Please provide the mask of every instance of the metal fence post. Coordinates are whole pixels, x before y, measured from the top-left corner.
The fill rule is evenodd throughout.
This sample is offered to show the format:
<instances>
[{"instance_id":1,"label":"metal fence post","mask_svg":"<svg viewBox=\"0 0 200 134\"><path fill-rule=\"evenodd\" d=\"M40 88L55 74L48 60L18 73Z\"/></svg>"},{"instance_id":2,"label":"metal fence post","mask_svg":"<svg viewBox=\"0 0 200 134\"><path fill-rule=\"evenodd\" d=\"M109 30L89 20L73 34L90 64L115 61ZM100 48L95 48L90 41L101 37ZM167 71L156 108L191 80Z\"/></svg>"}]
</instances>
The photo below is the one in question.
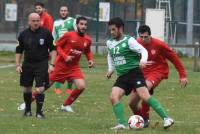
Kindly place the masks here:
<instances>
[{"instance_id":1,"label":"metal fence post","mask_svg":"<svg viewBox=\"0 0 200 134\"><path fill-rule=\"evenodd\" d=\"M96 13L96 42L100 41L99 40L99 0L97 0ZM95 50L96 48L96 53L98 53L98 47L96 44Z\"/></svg>"},{"instance_id":2,"label":"metal fence post","mask_svg":"<svg viewBox=\"0 0 200 134\"><path fill-rule=\"evenodd\" d=\"M199 47L200 48L199 44L195 44L194 51L194 66L193 70L194 72L198 72L199 70L198 60L199 56L198 57L199 53L198 55L199 51Z\"/></svg>"}]
</instances>

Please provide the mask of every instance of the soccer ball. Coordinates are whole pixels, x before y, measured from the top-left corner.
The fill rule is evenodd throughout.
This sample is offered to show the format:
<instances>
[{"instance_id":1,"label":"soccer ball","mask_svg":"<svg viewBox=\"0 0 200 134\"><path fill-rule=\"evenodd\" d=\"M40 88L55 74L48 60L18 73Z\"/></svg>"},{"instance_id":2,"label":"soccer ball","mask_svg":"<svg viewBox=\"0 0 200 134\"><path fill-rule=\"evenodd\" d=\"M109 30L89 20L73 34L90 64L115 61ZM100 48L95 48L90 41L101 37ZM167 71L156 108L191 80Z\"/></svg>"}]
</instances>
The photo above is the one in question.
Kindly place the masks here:
<instances>
[{"instance_id":1,"label":"soccer ball","mask_svg":"<svg viewBox=\"0 0 200 134\"><path fill-rule=\"evenodd\" d=\"M128 121L129 127L131 129L140 129L144 127L144 121L142 117L138 115L133 115L131 116L130 117Z\"/></svg>"}]
</instances>

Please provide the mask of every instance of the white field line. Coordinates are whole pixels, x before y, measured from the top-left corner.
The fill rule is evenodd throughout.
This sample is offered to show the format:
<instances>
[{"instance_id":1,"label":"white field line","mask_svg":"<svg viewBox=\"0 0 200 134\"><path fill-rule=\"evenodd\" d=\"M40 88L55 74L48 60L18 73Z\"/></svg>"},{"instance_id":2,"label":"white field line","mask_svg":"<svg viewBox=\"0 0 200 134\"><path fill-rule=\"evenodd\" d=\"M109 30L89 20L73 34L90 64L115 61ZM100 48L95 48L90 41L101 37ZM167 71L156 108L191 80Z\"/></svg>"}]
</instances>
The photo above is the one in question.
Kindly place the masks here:
<instances>
[{"instance_id":1,"label":"white field line","mask_svg":"<svg viewBox=\"0 0 200 134\"><path fill-rule=\"evenodd\" d=\"M1 65L0 68L1 69L12 67L16 66L14 64L10 64L8 65Z\"/></svg>"}]
</instances>

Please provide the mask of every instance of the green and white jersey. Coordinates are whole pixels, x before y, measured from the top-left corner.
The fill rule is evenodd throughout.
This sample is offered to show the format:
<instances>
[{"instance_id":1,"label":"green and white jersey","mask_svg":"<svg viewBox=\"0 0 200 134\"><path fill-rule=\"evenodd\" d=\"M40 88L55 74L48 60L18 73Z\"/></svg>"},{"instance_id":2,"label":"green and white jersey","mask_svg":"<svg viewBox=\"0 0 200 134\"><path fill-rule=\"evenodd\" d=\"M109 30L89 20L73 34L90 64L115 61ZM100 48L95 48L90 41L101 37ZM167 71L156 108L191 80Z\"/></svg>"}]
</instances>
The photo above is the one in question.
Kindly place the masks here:
<instances>
[{"instance_id":1,"label":"green and white jersey","mask_svg":"<svg viewBox=\"0 0 200 134\"><path fill-rule=\"evenodd\" d=\"M65 32L73 31L76 30L76 19L75 19L71 17L67 17L65 20L61 19L54 21L53 31L52 34L54 38L54 40L56 40L60 38Z\"/></svg>"},{"instance_id":2,"label":"green and white jersey","mask_svg":"<svg viewBox=\"0 0 200 134\"><path fill-rule=\"evenodd\" d=\"M123 75L127 73L132 69L138 67L139 67L140 60L141 61L145 63L147 62L148 54L147 50L132 37L128 35L124 35L122 39L118 41L114 39L109 39L106 44L107 44L108 52L108 71L113 71L115 67L117 74L119 76Z\"/></svg>"}]
</instances>

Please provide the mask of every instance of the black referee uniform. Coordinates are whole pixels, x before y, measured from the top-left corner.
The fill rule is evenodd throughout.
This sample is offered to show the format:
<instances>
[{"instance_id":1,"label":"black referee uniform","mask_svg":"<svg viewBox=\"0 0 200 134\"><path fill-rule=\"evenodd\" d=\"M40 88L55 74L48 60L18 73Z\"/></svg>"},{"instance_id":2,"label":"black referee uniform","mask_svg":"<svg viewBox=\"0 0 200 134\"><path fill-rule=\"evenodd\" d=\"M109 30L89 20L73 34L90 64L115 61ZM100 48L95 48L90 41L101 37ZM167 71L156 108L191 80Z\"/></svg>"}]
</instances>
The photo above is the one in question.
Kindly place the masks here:
<instances>
[{"instance_id":1,"label":"black referee uniform","mask_svg":"<svg viewBox=\"0 0 200 134\"><path fill-rule=\"evenodd\" d=\"M16 48L16 54L24 54L24 59L22 65L22 71L20 75L20 85L24 87L32 87L33 85L33 81L35 80L36 87L45 87L50 84L49 83L48 72L48 64L49 52L55 50L55 46L53 44L53 38L50 32L45 29L41 28L36 29L38 30L32 31L29 27L22 32L20 34L18 38L18 45ZM31 110L31 102L32 94L30 93L24 93L24 99L26 104L25 115L28 111L30 114ZM41 113L42 105L38 104L42 102L44 102L44 94L38 94L36 97L37 110L36 113Z\"/></svg>"}]
</instances>

